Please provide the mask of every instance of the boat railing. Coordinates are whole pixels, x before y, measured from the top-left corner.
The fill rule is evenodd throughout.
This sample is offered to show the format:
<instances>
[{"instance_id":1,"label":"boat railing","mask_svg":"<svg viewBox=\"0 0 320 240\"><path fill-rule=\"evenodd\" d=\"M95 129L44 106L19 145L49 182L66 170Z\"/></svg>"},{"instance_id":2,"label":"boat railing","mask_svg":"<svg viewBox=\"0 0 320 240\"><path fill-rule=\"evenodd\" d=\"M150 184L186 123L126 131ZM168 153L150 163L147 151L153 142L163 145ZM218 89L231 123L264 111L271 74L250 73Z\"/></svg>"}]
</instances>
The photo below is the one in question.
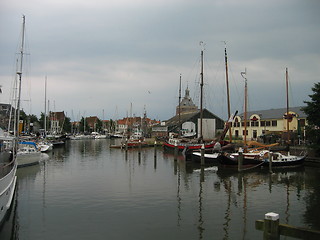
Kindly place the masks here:
<instances>
[{"instance_id":1,"label":"boat railing","mask_svg":"<svg viewBox=\"0 0 320 240\"><path fill-rule=\"evenodd\" d=\"M13 159L11 162L7 163L1 163L0 166L0 179L7 175L11 171L15 164L15 160Z\"/></svg>"}]
</instances>

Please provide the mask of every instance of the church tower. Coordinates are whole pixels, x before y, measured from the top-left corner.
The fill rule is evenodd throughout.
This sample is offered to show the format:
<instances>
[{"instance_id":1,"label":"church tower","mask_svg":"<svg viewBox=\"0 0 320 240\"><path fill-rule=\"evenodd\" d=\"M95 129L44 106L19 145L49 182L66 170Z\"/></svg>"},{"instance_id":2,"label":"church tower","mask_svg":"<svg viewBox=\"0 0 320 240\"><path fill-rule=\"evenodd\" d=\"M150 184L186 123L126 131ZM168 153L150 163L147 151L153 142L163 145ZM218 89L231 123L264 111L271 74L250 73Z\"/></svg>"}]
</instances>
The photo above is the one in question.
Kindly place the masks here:
<instances>
[{"instance_id":1,"label":"church tower","mask_svg":"<svg viewBox=\"0 0 320 240\"><path fill-rule=\"evenodd\" d=\"M190 92L187 86L187 89L185 91L185 95L183 99L181 100L180 105L180 114L189 113L193 112L197 112L198 110L197 106L194 104L190 96ZM176 108L176 115L178 115L179 113L179 104Z\"/></svg>"}]
</instances>

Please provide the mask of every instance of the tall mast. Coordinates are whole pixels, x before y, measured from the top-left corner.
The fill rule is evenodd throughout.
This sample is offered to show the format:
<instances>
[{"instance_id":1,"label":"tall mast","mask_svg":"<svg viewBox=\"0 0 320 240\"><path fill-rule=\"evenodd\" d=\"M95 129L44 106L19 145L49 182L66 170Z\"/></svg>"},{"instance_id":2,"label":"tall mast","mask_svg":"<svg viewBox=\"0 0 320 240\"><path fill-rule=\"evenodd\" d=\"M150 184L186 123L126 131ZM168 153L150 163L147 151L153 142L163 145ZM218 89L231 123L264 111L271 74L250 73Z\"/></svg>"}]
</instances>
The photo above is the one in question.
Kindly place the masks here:
<instances>
[{"instance_id":1,"label":"tall mast","mask_svg":"<svg viewBox=\"0 0 320 240\"><path fill-rule=\"evenodd\" d=\"M245 93L244 100L244 145L246 148L247 142L247 81L246 74L246 70L245 68L245 72L241 72L241 76L244 78L245 82L245 91L244 95Z\"/></svg>"},{"instance_id":2,"label":"tall mast","mask_svg":"<svg viewBox=\"0 0 320 240\"><path fill-rule=\"evenodd\" d=\"M18 77L19 75L18 90L18 91L17 109L16 110L17 112L16 117L17 115L16 123L17 121L16 132L16 136L19 136L19 128L20 112L21 90L22 72L23 63L24 47L24 46L25 28L25 17L23 14L22 35L20 51L20 67L18 71L17 72Z\"/></svg>"},{"instance_id":3,"label":"tall mast","mask_svg":"<svg viewBox=\"0 0 320 240\"><path fill-rule=\"evenodd\" d=\"M44 104L45 102L44 111L44 137L46 137L47 133L47 75L45 78L45 100Z\"/></svg>"},{"instance_id":4,"label":"tall mast","mask_svg":"<svg viewBox=\"0 0 320 240\"><path fill-rule=\"evenodd\" d=\"M201 79L200 86L200 141L203 142L203 87L204 83L203 82L203 48L201 51L201 71L200 75ZM204 45L203 42L200 42L201 45Z\"/></svg>"},{"instance_id":5,"label":"tall mast","mask_svg":"<svg viewBox=\"0 0 320 240\"><path fill-rule=\"evenodd\" d=\"M227 55L226 42L224 42L225 44L225 67L226 73L225 71L226 77L226 82L227 94L227 98L228 114L228 118L229 120L231 115L230 106L230 100L229 89L228 72L228 64ZM232 142L232 123L231 121L227 124L229 124L229 141Z\"/></svg>"},{"instance_id":6,"label":"tall mast","mask_svg":"<svg viewBox=\"0 0 320 240\"><path fill-rule=\"evenodd\" d=\"M290 138L289 123L289 103L288 88L288 68L286 68L286 95L287 111L287 115L286 113L287 117L287 143L289 146L290 142Z\"/></svg>"},{"instance_id":7,"label":"tall mast","mask_svg":"<svg viewBox=\"0 0 320 240\"><path fill-rule=\"evenodd\" d=\"M180 116L181 112L181 75L180 73L179 86L179 104L178 115L179 119L178 117L179 122L178 125L179 126L178 129L179 132L178 133L180 137L181 123L181 114Z\"/></svg>"}]
</instances>

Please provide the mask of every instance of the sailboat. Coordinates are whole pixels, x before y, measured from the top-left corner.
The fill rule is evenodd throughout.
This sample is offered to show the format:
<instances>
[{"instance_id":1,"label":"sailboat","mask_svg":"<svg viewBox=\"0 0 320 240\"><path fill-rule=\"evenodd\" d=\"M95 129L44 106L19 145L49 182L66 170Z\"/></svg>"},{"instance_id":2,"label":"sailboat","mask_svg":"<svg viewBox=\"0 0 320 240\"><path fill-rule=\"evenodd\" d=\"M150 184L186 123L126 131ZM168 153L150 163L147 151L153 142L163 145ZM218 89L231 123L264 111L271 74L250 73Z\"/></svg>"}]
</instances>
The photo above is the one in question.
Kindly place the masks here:
<instances>
[{"instance_id":1,"label":"sailboat","mask_svg":"<svg viewBox=\"0 0 320 240\"><path fill-rule=\"evenodd\" d=\"M18 128L19 130L18 122L20 103L19 98L15 111L16 112L14 120L14 136L5 135L2 129L0 129L0 209L1 207L0 216L0 228L4 223L8 212L12 205L15 191L16 187L16 183L17 177L16 178L17 162L17 148ZM23 55L24 33L25 20L25 16L23 16L23 31L21 44L20 55L20 61L22 62ZM16 71L21 82L22 69L20 67L20 71ZM10 125L11 120L10 118L9 123ZM19 66L22 67L22 65ZM20 99L20 93L19 96Z\"/></svg>"},{"instance_id":2,"label":"sailboat","mask_svg":"<svg viewBox=\"0 0 320 240\"><path fill-rule=\"evenodd\" d=\"M16 132L17 141L19 141L19 145L17 142L17 159L18 167L24 167L26 166L38 164L40 160L40 156L41 152L36 148L36 144L35 143L20 141L19 132L19 127L20 111L21 93L22 71L23 60L24 52L24 47L25 25L25 16L23 16L22 37L20 55L20 65L17 74L19 76L18 83L18 89L17 87L18 92L17 97L18 97L15 117L17 118L15 119L16 125L16 129L15 134Z\"/></svg>"},{"instance_id":3,"label":"sailboat","mask_svg":"<svg viewBox=\"0 0 320 240\"><path fill-rule=\"evenodd\" d=\"M205 152L204 156L205 162L210 163L215 163L222 153L224 151L234 151L234 145L232 145L232 128L231 130L232 123L234 119L238 112L237 110L233 115L231 115L230 104L229 88L228 71L228 60L227 55L226 42L224 42L225 44L225 69L226 81L227 97L228 119L228 120L225 125L224 129L219 139L215 144L213 148L208 151ZM192 152L191 157L188 153L189 159L190 158L195 161L200 162L202 157L201 152L197 151L193 151L195 152ZM229 141L230 142L224 141L225 136L229 130Z\"/></svg>"},{"instance_id":4,"label":"sailboat","mask_svg":"<svg viewBox=\"0 0 320 240\"><path fill-rule=\"evenodd\" d=\"M200 75L201 79L200 84L200 123L199 138L197 139L191 139L185 140L187 139L183 139L178 136L178 138L172 137L169 138L169 140L164 142L163 145L164 148L169 150L173 150L177 147L179 151L189 152L191 152L194 150L199 150L203 147L206 149L213 148L215 142L211 141L212 142L205 143L203 140L203 84L204 86L203 78L203 57L204 51L202 48L201 53L201 71ZM180 108L181 90L181 89L179 89L179 108ZM179 110L179 128L180 126L180 109ZM181 88L181 74L180 76L180 88ZM204 42L200 42L201 45ZM179 136L180 134L180 128L179 130Z\"/></svg>"},{"instance_id":5,"label":"sailboat","mask_svg":"<svg viewBox=\"0 0 320 240\"><path fill-rule=\"evenodd\" d=\"M48 152L52 150L53 148L53 144L49 141L47 139L47 105L46 95L47 91L47 76L45 79L45 99L44 104L45 102L44 117L44 135L42 140L37 143L37 147L39 148L41 152Z\"/></svg>"},{"instance_id":6,"label":"sailboat","mask_svg":"<svg viewBox=\"0 0 320 240\"><path fill-rule=\"evenodd\" d=\"M272 167L284 167L301 166L304 162L306 155L300 156L290 155L290 151L286 154L279 152L275 152L268 150L272 147L278 145L277 143L275 144L265 145L255 142L247 142L246 136L247 116L246 117L247 109L247 86L246 71L241 73L245 80L245 100L244 123L244 147L242 155L243 155L243 164L241 165L269 166L269 159L271 154L272 163ZM235 153L225 153L217 160L223 165L238 165L239 156L239 152ZM286 77L287 99L287 110L286 114L285 119L287 119L287 125L288 145L290 141L289 137L290 133L289 126L290 117L288 95L288 70L286 67ZM250 146L259 146L252 149L249 149Z\"/></svg>"},{"instance_id":7,"label":"sailboat","mask_svg":"<svg viewBox=\"0 0 320 240\"><path fill-rule=\"evenodd\" d=\"M306 157L306 154L305 154L301 156L291 155L289 150L286 155L281 152L272 152L272 166L275 167L287 167L300 166L305 163L304 162ZM289 107L289 102L288 85L289 81L288 72L288 68L286 68L286 100L287 110L284 119L286 119L287 140L288 147L290 144L290 126L289 124L292 119L292 114L290 114ZM265 158L265 165L269 165L269 158Z\"/></svg>"},{"instance_id":8,"label":"sailboat","mask_svg":"<svg viewBox=\"0 0 320 240\"><path fill-rule=\"evenodd\" d=\"M225 165L233 165L237 166L238 165L239 155L240 157L239 151L243 156L243 160L242 165L246 166L247 165L258 165L263 163L263 161L261 157L265 156L266 152L256 151L251 150L250 152L248 151L247 134L247 85L246 68L245 71L240 73L242 74L241 75L244 79L245 84L244 91L244 96L245 94L244 101L244 149L240 148L238 152L234 153L223 153L219 156L218 160L220 164Z\"/></svg>"}]
</instances>

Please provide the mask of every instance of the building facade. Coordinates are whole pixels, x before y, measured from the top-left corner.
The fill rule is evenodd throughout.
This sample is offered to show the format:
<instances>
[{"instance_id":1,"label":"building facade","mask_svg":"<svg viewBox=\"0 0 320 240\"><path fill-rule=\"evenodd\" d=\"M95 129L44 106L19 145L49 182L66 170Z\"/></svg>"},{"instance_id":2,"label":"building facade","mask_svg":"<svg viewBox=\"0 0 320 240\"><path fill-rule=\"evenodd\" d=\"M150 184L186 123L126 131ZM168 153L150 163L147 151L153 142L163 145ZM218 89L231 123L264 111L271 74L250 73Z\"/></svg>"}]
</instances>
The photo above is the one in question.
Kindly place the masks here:
<instances>
[{"instance_id":1,"label":"building facade","mask_svg":"<svg viewBox=\"0 0 320 240\"><path fill-rule=\"evenodd\" d=\"M295 134L302 139L304 138L304 128L307 124L306 119L306 114L300 109L303 107L294 107L289 110L289 114L287 117L287 109L285 108L274 109L257 111L247 112L247 125L245 133L244 114L235 117L232 126L232 135L237 138L244 138L246 133L247 140L258 140L268 135L274 134L284 139L287 138L288 128L291 135Z\"/></svg>"}]
</instances>

